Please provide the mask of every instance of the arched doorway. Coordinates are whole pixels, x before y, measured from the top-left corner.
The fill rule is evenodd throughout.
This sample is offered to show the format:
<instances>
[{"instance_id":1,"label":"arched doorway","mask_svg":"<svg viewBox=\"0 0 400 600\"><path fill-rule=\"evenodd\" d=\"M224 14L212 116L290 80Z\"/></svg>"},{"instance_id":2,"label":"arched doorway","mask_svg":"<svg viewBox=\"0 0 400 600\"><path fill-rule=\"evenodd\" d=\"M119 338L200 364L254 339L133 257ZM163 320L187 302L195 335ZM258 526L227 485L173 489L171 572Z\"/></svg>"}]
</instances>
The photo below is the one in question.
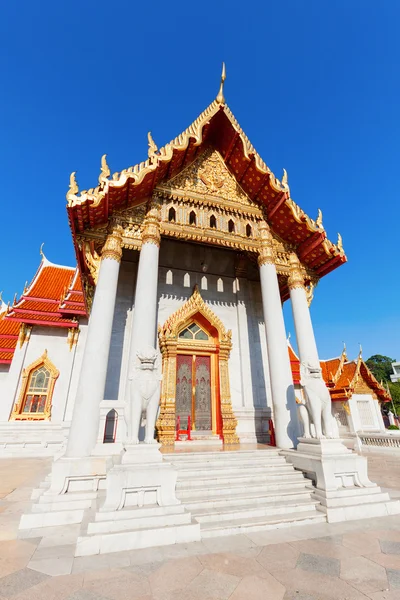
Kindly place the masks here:
<instances>
[{"instance_id":1,"label":"arched doorway","mask_svg":"<svg viewBox=\"0 0 400 600\"><path fill-rule=\"evenodd\" d=\"M163 359L163 378L160 413L157 423L158 436L162 445L174 445L176 418L181 416L181 427L185 425L190 414L193 429L199 431L209 431L221 436L225 444L235 444L239 442L236 432L237 421L232 410L230 394L228 360L232 345L231 338L231 331L226 331L221 321L205 303L196 285L190 299L168 319L164 325L159 328L159 341Z\"/></svg>"}]
</instances>

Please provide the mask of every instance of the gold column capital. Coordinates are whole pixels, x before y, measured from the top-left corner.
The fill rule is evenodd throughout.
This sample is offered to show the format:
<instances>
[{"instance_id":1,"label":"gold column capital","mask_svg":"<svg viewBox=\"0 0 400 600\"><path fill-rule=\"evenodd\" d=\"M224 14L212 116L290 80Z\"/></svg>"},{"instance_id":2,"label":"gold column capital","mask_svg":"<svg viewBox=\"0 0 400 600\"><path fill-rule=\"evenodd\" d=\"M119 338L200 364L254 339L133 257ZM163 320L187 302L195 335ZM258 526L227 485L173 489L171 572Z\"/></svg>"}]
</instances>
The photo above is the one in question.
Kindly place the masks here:
<instances>
[{"instance_id":1,"label":"gold column capital","mask_svg":"<svg viewBox=\"0 0 400 600\"><path fill-rule=\"evenodd\" d=\"M102 260L106 258L113 259L120 263L122 256L122 236L123 228L118 225L113 230L108 236L102 250L101 257Z\"/></svg>"},{"instance_id":2,"label":"gold column capital","mask_svg":"<svg viewBox=\"0 0 400 600\"><path fill-rule=\"evenodd\" d=\"M261 266L267 264L275 264L275 259L273 247L273 240L269 225L264 221L260 223L260 247L258 259L258 264L261 268Z\"/></svg>"},{"instance_id":3,"label":"gold column capital","mask_svg":"<svg viewBox=\"0 0 400 600\"><path fill-rule=\"evenodd\" d=\"M295 253L290 253L289 258L289 263L290 273L288 279L288 286L290 290L298 288L304 288L304 279L303 274L301 270L301 265L299 259Z\"/></svg>"},{"instance_id":4,"label":"gold column capital","mask_svg":"<svg viewBox=\"0 0 400 600\"><path fill-rule=\"evenodd\" d=\"M142 233L142 243L153 243L158 247L160 246L161 236L160 232L161 224L160 226L161 218L161 208L159 202L155 201L152 201L149 209L144 220L144 225Z\"/></svg>"}]
</instances>

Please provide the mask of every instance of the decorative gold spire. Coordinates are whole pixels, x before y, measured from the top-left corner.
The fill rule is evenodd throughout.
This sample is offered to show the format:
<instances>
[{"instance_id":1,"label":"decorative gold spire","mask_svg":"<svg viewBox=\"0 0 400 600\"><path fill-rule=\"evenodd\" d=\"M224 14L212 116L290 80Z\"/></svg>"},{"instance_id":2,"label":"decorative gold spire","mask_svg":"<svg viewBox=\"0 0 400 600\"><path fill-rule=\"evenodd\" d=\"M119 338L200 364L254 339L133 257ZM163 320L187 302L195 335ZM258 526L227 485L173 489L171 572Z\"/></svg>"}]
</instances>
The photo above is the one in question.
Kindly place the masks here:
<instances>
[{"instance_id":1,"label":"decorative gold spire","mask_svg":"<svg viewBox=\"0 0 400 600\"><path fill-rule=\"evenodd\" d=\"M226 79L226 71L225 64L223 61L222 65L222 69L220 86L218 94L216 98L216 101L220 104L225 104L224 89L224 83Z\"/></svg>"},{"instance_id":2,"label":"decorative gold spire","mask_svg":"<svg viewBox=\"0 0 400 600\"><path fill-rule=\"evenodd\" d=\"M3 291L1 291L0 294L0 305L2 302L2 297Z\"/></svg>"},{"instance_id":3,"label":"decorative gold spire","mask_svg":"<svg viewBox=\"0 0 400 600\"><path fill-rule=\"evenodd\" d=\"M28 281L26 281L24 287L23 294L25 294L28 290Z\"/></svg>"},{"instance_id":4,"label":"decorative gold spire","mask_svg":"<svg viewBox=\"0 0 400 600\"><path fill-rule=\"evenodd\" d=\"M13 302L13 306L17 305L16 304L17 298L17 291L14 296Z\"/></svg>"},{"instance_id":5,"label":"decorative gold spire","mask_svg":"<svg viewBox=\"0 0 400 600\"><path fill-rule=\"evenodd\" d=\"M340 252L343 252L343 244L342 237L340 233L338 233L338 240L336 245Z\"/></svg>"},{"instance_id":6,"label":"decorative gold spire","mask_svg":"<svg viewBox=\"0 0 400 600\"><path fill-rule=\"evenodd\" d=\"M43 242L40 247L40 256L41 256L43 260L45 260L45 256L43 252L44 242Z\"/></svg>"},{"instance_id":7,"label":"decorative gold spire","mask_svg":"<svg viewBox=\"0 0 400 600\"><path fill-rule=\"evenodd\" d=\"M150 130L148 133L148 147L149 145L148 152L148 156L151 160L152 159L157 155L158 149L158 148L153 139Z\"/></svg>"},{"instance_id":8,"label":"decorative gold spire","mask_svg":"<svg viewBox=\"0 0 400 600\"><path fill-rule=\"evenodd\" d=\"M79 189L76 179L75 174L76 176L76 172L72 172L70 176L69 190L68 191L66 195L68 202L70 202L74 196L78 193Z\"/></svg>"},{"instance_id":9,"label":"decorative gold spire","mask_svg":"<svg viewBox=\"0 0 400 600\"><path fill-rule=\"evenodd\" d=\"M103 183L106 179L107 180L110 175L110 170L107 163L106 159L107 155L105 154L104 154L101 159L101 171L99 177L99 184Z\"/></svg>"},{"instance_id":10,"label":"decorative gold spire","mask_svg":"<svg viewBox=\"0 0 400 600\"><path fill-rule=\"evenodd\" d=\"M322 224L323 217L321 209L318 209L318 216L316 222L317 227L322 228L323 228L323 222Z\"/></svg>"},{"instance_id":11,"label":"decorative gold spire","mask_svg":"<svg viewBox=\"0 0 400 600\"><path fill-rule=\"evenodd\" d=\"M283 169L283 176L281 182L284 187L288 187L288 175L286 169Z\"/></svg>"}]
</instances>

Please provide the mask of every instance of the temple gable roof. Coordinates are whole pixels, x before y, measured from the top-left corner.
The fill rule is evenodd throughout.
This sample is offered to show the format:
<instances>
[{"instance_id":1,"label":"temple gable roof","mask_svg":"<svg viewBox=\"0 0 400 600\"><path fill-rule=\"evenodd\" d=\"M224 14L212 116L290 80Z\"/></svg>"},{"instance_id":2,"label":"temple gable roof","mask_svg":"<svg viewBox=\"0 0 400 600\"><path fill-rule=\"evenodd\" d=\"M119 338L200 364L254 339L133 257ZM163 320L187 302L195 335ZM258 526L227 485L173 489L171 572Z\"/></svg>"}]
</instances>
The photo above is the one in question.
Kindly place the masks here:
<instances>
[{"instance_id":1,"label":"temple gable roof","mask_svg":"<svg viewBox=\"0 0 400 600\"><path fill-rule=\"evenodd\" d=\"M215 151L236 183L238 196L242 194L248 199L248 203L260 206L274 234L295 249L302 263L320 277L328 273L346 261L340 236L336 245L329 241L323 226L321 212L315 220L309 217L291 198L286 170L280 180L275 176L247 138L225 101L220 93L189 127L165 146L158 148L149 133L148 159L111 176L104 154L102 159L99 183L96 187L80 193L74 172L71 176L69 190L67 194L69 220L74 238L88 230L105 227L114 213L142 204L159 188L169 188L176 183L177 176L193 165L206 152ZM213 195L218 194L218 186L211 181ZM199 189L204 185L210 191L210 184L197 182ZM78 258L80 250L76 247Z\"/></svg>"}]
</instances>

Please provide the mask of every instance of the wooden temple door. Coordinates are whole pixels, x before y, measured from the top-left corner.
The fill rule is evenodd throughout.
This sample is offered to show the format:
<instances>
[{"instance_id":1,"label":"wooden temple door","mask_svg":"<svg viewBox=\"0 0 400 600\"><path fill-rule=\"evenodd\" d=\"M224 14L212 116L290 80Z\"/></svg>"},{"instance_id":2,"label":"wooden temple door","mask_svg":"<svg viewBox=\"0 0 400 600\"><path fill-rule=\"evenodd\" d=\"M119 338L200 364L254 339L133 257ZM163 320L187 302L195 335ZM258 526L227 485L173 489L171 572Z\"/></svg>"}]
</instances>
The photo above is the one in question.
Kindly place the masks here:
<instances>
[{"instance_id":1,"label":"wooden temple door","mask_svg":"<svg viewBox=\"0 0 400 600\"><path fill-rule=\"evenodd\" d=\"M175 399L176 407L176 416L180 418L181 429L185 429L187 426L188 415L191 419L191 429L199 431L212 431L216 419L216 415L212 416L215 411L215 403L213 403L213 399L216 395L212 385L216 386L212 376L212 356L208 354L177 354L177 361L176 386L176 395Z\"/></svg>"}]
</instances>

